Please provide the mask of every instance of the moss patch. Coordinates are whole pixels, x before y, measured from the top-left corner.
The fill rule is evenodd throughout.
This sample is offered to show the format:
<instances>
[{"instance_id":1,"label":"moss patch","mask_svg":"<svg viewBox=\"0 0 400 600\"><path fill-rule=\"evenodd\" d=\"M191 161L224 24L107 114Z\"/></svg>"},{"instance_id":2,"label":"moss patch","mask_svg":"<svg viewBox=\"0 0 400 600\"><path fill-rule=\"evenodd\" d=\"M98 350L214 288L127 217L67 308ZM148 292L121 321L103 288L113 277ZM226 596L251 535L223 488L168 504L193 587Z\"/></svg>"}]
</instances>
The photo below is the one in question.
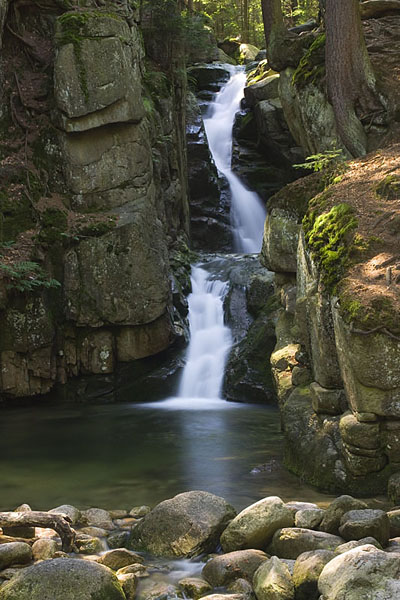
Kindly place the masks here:
<instances>
[{"instance_id":1,"label":"moss patch","mask_svg":"<svg viewBox=\"0 0 400 600\"><path fill-rule=\"evenodd\" d=\"M298 66L293 75L292 81L294 85L301 88L310 83L316 83L321 81L325 75L325 50L326 36L324 32L323 34L318 35L305 54L301 59Z\"/></svg>"},{"instance_id":2,"label":"moss patch","mask_svg":"<svg viewBox=\"0 0 400 600\"><path fill-rule=\"evenodd\" d=\"M375 190L377 196L384 199L389 200L400 200L400 176L396 175L388 175L376 185Z\"/></svg>"},{"instance_id":3,"label":"moss patch","mask_svg":"<svg viewBox=\"0 0 400 600\"><path fill-rule=\"evenodd\" d=\"M342 277L349 262L353 232L358 225L352 207L344 202L333 207L330 211L319 215L314 211L309 212L303 219L303 227L307 245L311 252L314 260L321 270L321 278L328 290L333 291L336 285Z\"/></svg>"}]
</instances>

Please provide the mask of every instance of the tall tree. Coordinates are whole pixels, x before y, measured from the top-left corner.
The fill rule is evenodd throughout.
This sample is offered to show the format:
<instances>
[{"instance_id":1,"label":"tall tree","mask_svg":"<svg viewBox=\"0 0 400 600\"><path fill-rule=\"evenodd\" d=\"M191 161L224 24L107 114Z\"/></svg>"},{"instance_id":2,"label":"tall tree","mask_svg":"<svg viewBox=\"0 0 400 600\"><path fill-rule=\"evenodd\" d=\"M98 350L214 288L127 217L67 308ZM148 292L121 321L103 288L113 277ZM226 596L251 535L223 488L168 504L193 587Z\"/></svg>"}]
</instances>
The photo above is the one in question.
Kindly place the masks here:
<instances>
[{"instance_id":1,"label":"tall tree","mask_svg":"<svg viewBox=\"0 0 400 600\"><path fill-rule=\"evenodd\" d=\"M334 110L339 136L348 150L354 157L365 154L367 147L366 135L360 119L367 117L372 118L376 112L382 112L383 107L376 90L376 82L364 40L358 0L326 0L325 18L326 32L326 66L328 97Z\"/></svg>"},{"instance_id":2,"label":"tall tree","mask_svg":"<svg viewBox=\"0 0 400 600\"><path fill-rule=\"evenodd\" d=\"M282 51L287 31L284 24L281 0L261 0L262 11L268 58L270 64L272 68L278 71L282 70Z\"/></svg>"}]
</instances>

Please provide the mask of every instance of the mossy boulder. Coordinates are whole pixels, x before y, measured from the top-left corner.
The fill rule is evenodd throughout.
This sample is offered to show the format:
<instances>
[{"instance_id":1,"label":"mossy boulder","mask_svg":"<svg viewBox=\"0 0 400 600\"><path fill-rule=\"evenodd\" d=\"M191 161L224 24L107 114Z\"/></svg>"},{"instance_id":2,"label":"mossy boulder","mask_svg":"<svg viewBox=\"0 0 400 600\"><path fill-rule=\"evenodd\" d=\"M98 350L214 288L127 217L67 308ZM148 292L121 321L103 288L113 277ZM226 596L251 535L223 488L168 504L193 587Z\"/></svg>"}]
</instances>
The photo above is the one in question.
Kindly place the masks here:
<instances>
[{"instance_id":1,"label":"mossy boulder","mask_svg":"<svg viewBox=\"0 0 400 600\"><path fill-rule=\"evenodd\" d=\"M107 567L88 561L67 558L51 559L36 564L23 570L0 588L0 600L44 600L49 597L53 600L104 600L125 600L125 596L116 576Z\"/></svg>"}]
</instances>

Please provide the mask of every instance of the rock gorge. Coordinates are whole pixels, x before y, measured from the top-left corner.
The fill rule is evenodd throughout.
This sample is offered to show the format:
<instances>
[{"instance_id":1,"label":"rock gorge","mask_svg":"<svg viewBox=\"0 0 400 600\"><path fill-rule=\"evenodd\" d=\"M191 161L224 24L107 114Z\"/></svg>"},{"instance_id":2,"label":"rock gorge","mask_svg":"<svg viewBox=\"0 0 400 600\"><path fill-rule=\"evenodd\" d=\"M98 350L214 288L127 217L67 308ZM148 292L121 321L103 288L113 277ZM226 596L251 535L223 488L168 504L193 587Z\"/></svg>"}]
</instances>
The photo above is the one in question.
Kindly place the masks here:
<instances>
[{"instance_id":1,"label":"rock gorge","mask_svg":"<svg viewBox=\"0 0 400 600\"><path fill-rule=\"evenodd\" d=\"M43 394L79 375L109 375L112 384L117 365L157 355L185 337L190 263L189 237L195 250L228 251L231 243L227 187L211 162L198 102L187 90L183 51L169 40L160 39L150 25L139 28L137 11L127 3L108 3L102 8L88 0L71 10L67 2L49 0L20 9L18 3L0 1L0 23L2 27L1 172L0 202L2 213L0 245L3 275L0 281L1 359L1 398L9 399ZM271 401L278 398L286 441L286 463L289 469L319 488L362 495L384 493L389 480L389 493L396 502L400 497L400 452L399 203L400 197L398 48L400 16L383 17L364 22L367 43L386 104L387 119L364 120L370 155L350 162L347 153L327 169L297 180L293 163L303 163L307 155L341 150L332 109L324 90L323 35L313 32L302 37L303 55L297 67L285 66L279 74L269 71L266 61L251 65L244 110L235 123L233 168L269 202L261 260L266 272L250 260L237 268L226 304L248 310L247 335L239 334L228 367L225 385L227 398ZM202 106L229 76L224 66L195 66L188 69ZM188 167L185 146L186 116L188 121ZM275 298L272 293L272 271L275 275Z\"/></svg>"}]
</instances>

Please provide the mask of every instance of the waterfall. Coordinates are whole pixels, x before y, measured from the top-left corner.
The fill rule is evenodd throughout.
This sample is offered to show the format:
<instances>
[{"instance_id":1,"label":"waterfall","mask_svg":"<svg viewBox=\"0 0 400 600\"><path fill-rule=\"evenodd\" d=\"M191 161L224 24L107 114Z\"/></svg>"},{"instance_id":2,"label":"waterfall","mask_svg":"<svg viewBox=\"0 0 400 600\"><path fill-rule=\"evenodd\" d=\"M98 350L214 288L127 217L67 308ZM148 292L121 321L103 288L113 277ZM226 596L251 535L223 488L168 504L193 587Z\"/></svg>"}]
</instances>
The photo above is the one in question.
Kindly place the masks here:
<instances>
[{"instance_id":1,"label":"waterfall","mask_svg":"<svg viewBox=\"0 0 400 600\"><path fill-rule=\"evenodd\" d=\"M246 79L244 71L235 72L217 96L215 102L211 105L209 115L204 120L210 150L219 171L224 175L228 182L231 194L231 221L234 237L234 250L238 252L253 253L259 252L261 247L266 212L262 202L257 194L248 190L237 176L231 171L232 141L232 132L235 116L240 108L240 104Z\"/></svg>"},{"instance_id":2,"label":"waterfall","mask_svg":"<svg viewBox=\"0 0 400 600\"><path fill-rule=\"evenodd\" d=\"M188 296L189 308L189 321L191 338L187 352L187 360L178 394L182 398L219 398L227 355L232 343L230 330L224 324L223 300L227 287L227 283L210 279L210 273L199 267L192 267L192 293Z\"/></svg>"}]
</instances>

